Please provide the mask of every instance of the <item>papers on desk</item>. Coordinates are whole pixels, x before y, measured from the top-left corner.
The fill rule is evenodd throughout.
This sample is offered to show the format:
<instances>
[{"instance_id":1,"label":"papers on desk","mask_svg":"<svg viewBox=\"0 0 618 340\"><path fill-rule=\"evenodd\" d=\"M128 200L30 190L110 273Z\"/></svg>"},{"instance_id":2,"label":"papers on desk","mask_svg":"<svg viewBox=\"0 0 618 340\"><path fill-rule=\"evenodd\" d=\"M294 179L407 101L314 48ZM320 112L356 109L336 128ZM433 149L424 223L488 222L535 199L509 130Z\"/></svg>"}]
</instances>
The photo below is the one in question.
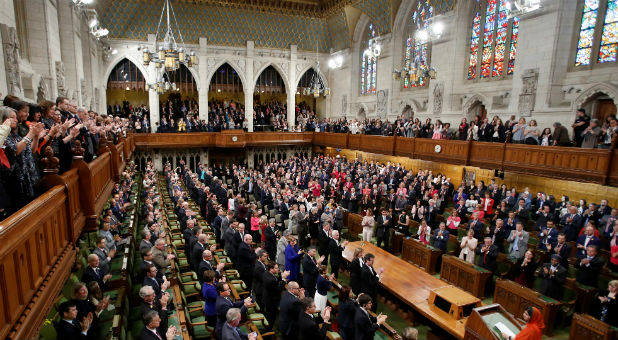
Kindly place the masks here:
<instances>
[{"instance_id":1,"label":"papers on desk","mask_svg":"<svg viewBox=\"0 0 618 340\"><path fill-rule=\"evenodd\" d=\"M498 329L500 335L503 333L507 335L510 338L514 338L515 336L515 334L505 325L501 322L498 322L493 326Z\"/></svg>"}]
</instances>

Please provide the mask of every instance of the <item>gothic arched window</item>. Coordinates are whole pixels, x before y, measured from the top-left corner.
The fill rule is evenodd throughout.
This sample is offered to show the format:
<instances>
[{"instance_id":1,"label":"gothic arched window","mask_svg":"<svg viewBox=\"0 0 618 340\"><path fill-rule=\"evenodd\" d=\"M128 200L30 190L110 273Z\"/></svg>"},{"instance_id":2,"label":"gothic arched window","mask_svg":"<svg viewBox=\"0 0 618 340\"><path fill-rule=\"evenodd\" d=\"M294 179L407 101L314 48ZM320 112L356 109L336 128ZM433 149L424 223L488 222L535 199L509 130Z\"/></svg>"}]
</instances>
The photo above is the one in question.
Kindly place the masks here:
<instances>
[{"instance_id":1,"label":"gothic arched window","mask_svg":"<svg viewBox=\"0 0 618 340\"><path fill-rule=\"evenodd\" d=\"M404 66L408 71L409 74L416 75L419 68L424 69L429 69L429 64L430 48L428 40L418 36L418 32L427 28L429 18L433 17L434 13L434 8L430 5L428 0L419 0L416 8L412 14L408 30L409 32L405 42L406 44L404 62ZM426 77L413 77L413 79L404 76L403 83L403 88L418 87L422 87L426 85L428 80Z\"/></svg>"},{"instance_id":2,"label":"gothic arched window","mask_svg":"<svg viewBox=\"0 0 618 340\"><path fill-rule=\"evenodd\" d=\"M476 0L470 43L470 50L467 79L490 78L513 74L514 69L519 23L519 18L509 16L508 0Z\"/></svg>"},{"instance_id":3,"label":"gothic arched window","mask_svg":"<svg viewBox=\"0 0 618 340\"><path fill-rule=\"evenodd\" d=\"M377 36L376 26L370 23L367 28L361 48L363 48L363 51L361 55L361 94L374 94L376 91L377 69L377 57L367 53L367 49L373 48L375 43L375 39Z\"/></svg>"},{"instance_id":4,"label":"gothic arched window","mask_svg":"<svg viewBox=\"0 0 618 340\"><path fill-rule=\"evenodd\" d=\"M581 12L581 16L575 61L575 66L585 66L610 62L616 62L617 58L618 40L618 0L584 0Z\"/></svg>"}]
</instances>

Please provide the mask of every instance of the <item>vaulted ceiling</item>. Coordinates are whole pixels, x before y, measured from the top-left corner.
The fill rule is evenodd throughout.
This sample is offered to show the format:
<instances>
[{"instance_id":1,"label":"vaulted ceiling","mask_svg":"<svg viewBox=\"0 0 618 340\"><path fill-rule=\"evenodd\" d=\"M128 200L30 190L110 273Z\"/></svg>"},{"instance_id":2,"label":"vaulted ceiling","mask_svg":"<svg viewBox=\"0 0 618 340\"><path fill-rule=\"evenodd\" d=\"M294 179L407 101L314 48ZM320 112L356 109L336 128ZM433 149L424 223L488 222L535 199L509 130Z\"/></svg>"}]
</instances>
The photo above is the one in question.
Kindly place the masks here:
<instances>
[{"instance_id":1,"label":"vaulted ceiling","mask_svg":"<svg viewBox=\"0 0 618 340\"><path fill-rule=\"evenodd\" d=\"M352 33L361 14L367 15L377 28L380 35L391 32L395 15L402 1L414 0L170 0L186 43L198 43L200 37L206 37L209 44L227 46L245 46L247 39L255 42L256 47L285 49L294 43L301 50L326 52L340 50L350 47ZM109 28L109 39L147 40L148 34L155 34L158 26L163 0L98 0L97 9L102 26ZM430 0L446 7L453 8L455 0Z\"/></svg>"}]
</instances>

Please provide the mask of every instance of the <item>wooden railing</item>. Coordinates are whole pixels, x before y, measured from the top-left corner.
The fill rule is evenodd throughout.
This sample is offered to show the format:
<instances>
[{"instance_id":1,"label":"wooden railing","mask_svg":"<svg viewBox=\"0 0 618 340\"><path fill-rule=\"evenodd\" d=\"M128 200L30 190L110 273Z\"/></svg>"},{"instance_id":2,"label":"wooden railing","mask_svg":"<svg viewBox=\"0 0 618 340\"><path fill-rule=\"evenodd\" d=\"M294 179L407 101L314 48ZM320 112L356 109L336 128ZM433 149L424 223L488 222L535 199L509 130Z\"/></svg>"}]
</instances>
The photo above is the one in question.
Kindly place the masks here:
<instances>
[{"instance_id":1,"label":"wooden railing","mask_svg":"<svg viewBox=\"0 0 618 340\"><path fill-rule=\"evenodd\" d=\"M135 148L184 148L201 147L242 148L249 146L288 145L309 145L356 150L379 154L405 157L443 163L472 166L488 169L496 169L514 173L535 174L545 177L596 183L606 185L618 186L618 149L585 149L568 147L536 146L517 144L451 140L437 140L421 138L413 138L334 133L321 133L305 132L301 133L287 132L246 133L241 130L228 130L218 133L191 133L135 134L134 138Z\"/></svg>"},{"instance_id":2,"label":"wooden railing","mask_svg":"<svg viewBox=\"0 0 618 340\"><path fill-rule=\"evenodd\" d=\"M96 222L113 188L114 180L122 170L126 161L132 154L134 149L133 138L130 136L114 144L109 143L103 147L94 161L86 163L82 160L75 160L72 165L72 169L61 175L48 174L43 177L39 187L46 189L45 193L0 223L0 305L0 339L30 339L37 338L44 319L65 282L75 261L76 252L75 243L85 227L96 231Z\"/></svg>"}]
</instances>

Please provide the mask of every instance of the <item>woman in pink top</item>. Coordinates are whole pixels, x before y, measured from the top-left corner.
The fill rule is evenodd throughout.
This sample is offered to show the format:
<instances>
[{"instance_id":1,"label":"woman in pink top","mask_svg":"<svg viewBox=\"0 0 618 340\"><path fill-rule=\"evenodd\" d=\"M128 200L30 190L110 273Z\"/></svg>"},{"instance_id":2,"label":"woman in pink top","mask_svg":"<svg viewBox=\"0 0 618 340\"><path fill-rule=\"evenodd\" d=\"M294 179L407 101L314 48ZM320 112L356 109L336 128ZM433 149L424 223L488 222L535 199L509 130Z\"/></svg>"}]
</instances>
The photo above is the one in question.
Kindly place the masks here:
<instances>
[{"instance_id":1,"label":"woman in pink top","mask_svg":"<svg viewBox=\"0 0 618 340\"><path fill-rule=\"evenodd\" d=\"M418 231L419 237L419 241L426 245L429 245L430 241L431 233L431 229L427 224L426 220L423 219L420 226Z\"/></svg>"},{"instance_id":2,"label":"woman in pink top","mask_svg":"<svg viewBox=\"0 0 618 340\"><path fill-rule=\"evenodd\" d=\"M250 221L251 227L251 232L250 232L254 240L258 240L260 237L260 231L259 224L260 220L259 215L259 210L254 210L251 217Z\"/></svg>"},{"instance_id":3,"label":"woman in pink top","mask_svg":"<svg viewBox=\"0 0 618 340\"><path fill-rule=\"evenodd\" d=\"M457 230L460 223L461 223L461 219L458 215L457 210L453 210L452 214L447 218L447 227L451 230Z\"/></svg>"}]
</instances>

